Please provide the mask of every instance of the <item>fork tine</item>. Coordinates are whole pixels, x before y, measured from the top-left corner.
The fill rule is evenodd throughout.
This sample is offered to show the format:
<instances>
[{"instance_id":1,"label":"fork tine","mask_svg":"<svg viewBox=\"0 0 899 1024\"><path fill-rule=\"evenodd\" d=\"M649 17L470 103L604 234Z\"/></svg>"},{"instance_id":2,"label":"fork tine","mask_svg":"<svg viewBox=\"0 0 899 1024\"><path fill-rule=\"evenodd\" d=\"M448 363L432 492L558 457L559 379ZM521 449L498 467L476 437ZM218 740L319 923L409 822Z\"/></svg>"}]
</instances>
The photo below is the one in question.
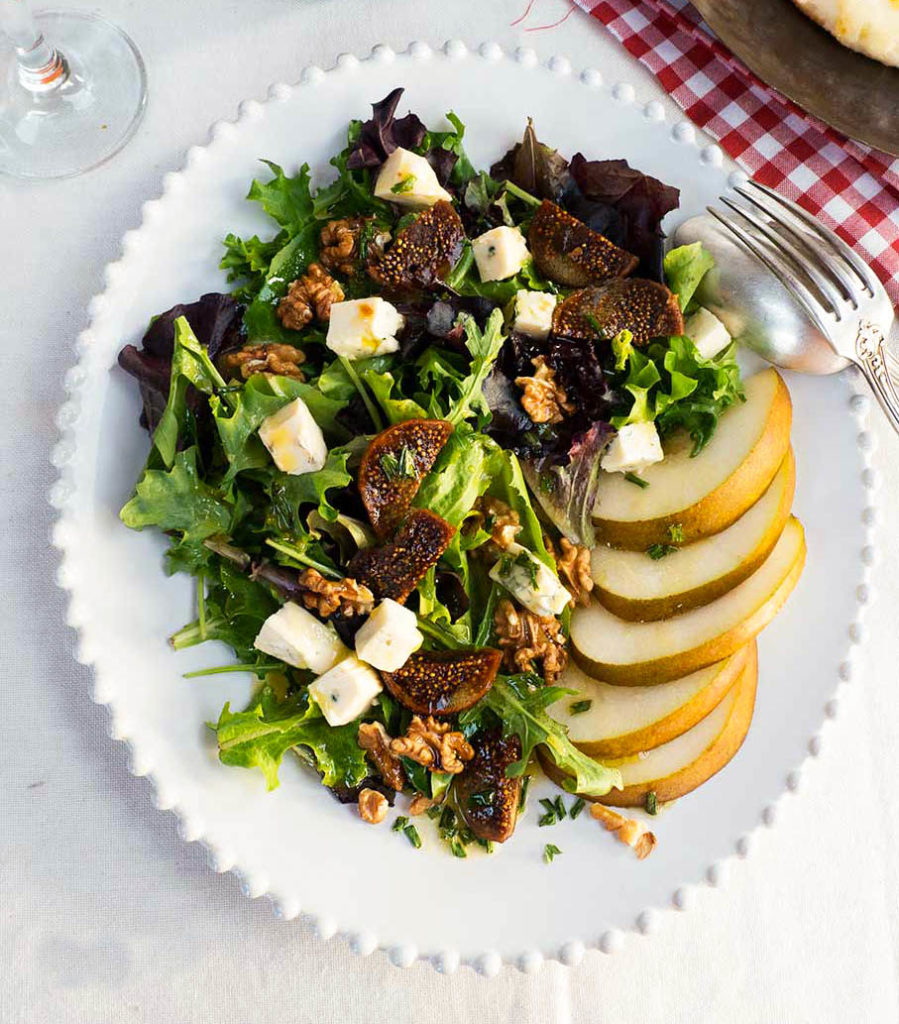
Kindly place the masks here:
<instances>
[{"instance_id":1,"label":"fork tine","mask_svg":"<svg viewBox=\"0 0 899 1024\"><path fill-rule=\"evenodd\" d=\"M814 298L806 286L793 275L752 236L731 218L712 207L707 207L708 213L717 220L735 237L737 241L768 268L780 282L797 300L822 333L829 337L831 328L827 325L824 318L826 314L819 302Z\"/></svg>"},{"instance_id":2,"label":"fork tine","mask_svg":"<svg viewBox=\"0 0 899 1024\"><path fill-rule=\"evenodd\" d=\"M768 196L810 228L848 262L868 290L876 297L879 281L870 269L839 236L823 226L810 214L797 204L783 197L769 187L750 179L749 184Z\"/></svg>"},{"instance_id":3,"label":"fork tine","mask_svg":"<svg viewBox=\"0 0 899 1024\"><path fill-rule=\"evenodd\" d=\"M807 270L811 260L837 280L849 302L857 309L859 304L856 295L859 282L851 267L845 269L841 261L822 252L822 241L817 235L813 236L804 229L796 227L771 203L767 199L755 195L740 186L735 186L734 190L754 207L771 219L773 227L780 231L787 241L795 240L807 255L802 257L803 269Z\"/></svg>"},{"instance_id":4,"label":"fork tine","mask_svg":"<svg viewBox=\"0 0 899 1024\"><path fill-rule=\"evenodd\" d=\"M837 320L842 320L843 297L835 288L832 282L826 278L808 258L802 254L790 240L781 236L762 219L725 196L720 196L720 201L754 227L763 235L793 263L796 271L809 279L829 304Z\"/></svg>"}]
</instances>

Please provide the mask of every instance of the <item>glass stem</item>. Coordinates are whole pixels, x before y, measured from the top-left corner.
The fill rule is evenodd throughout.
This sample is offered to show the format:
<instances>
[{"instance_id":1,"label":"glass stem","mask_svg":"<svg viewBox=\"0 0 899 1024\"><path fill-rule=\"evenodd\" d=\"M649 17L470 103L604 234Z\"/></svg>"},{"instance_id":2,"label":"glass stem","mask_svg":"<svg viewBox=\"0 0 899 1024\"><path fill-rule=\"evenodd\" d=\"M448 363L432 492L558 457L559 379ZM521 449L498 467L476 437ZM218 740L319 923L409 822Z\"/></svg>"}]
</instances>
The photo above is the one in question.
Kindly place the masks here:
<instances>
[{"instance_id":1,"label":"glass stem","mask_svg":"<svg viewBox=\"0 0 899 1024\"><path fill-rule=\"evenodd\" d=\"M61 87L69 78L69 69L65 58L45 41L32 16L29 3L25 0L8 0L2 6L6 14L2 27L14 42L19 82L26 90L38 94L45 94Z\"/></svg>"}]
</instances>

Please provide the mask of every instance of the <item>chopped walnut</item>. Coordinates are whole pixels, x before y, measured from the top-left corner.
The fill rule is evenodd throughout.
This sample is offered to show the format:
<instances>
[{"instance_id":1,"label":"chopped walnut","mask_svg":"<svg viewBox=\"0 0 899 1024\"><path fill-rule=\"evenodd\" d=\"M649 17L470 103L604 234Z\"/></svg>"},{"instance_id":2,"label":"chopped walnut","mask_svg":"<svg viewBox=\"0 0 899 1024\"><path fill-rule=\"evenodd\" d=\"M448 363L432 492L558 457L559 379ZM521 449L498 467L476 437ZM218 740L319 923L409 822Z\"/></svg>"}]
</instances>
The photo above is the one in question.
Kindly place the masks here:
<instances>
[{"instance_id":1,"label":"chopped walnut","mask_svg":"<svg viewBox=\"0 0 899 1024\"><path fill-rule=\"evenodd\" d=\"M377 824L384 820L387 811L388 801L382 793L369 788L363 788L359 794L358 801L358 807L359 813L363 820L372 824Z\"/></svg>"},{"instance_id":2,"label":"chopped walnut","mask_svg":"<svg viewBox=\"0 0 899 1024\"><path fill-rule=\"evenodd\" d=\"M558 552L548 536L544 535L544 544L555 560L561 580L571 595L574 602L585 606L589 604L591 592L594 586L591 569L591 556L589 548L573 544L565 537L561 537Z\"/></svg>"},{"instance_id":3,"label":"chopped walnut","mask_svg":"<svg viewBox=\"0 0 899 1024\"><path fill-rule=\"evenodd\" d=\"M406 782L405 775L400 760L390 750L391 739L382 724L377 722L360 724L357 737L357 743L369 756L385 783L395 790L402 790Z\"/></svg>"},{"instance_id":4,"label":"chopped walnut","mask_svg":"<svg viewBox=\"0 0 899 1024\"><path fill-rule=\"evenodd\" d=\"M600 822L606 830L612 832L618 840L632 848L638 859L644 859L651 853L657 842L655 835L642 823L634 819L626 818L621 814L599 803L592 803L590 810L592 817Z\"/></svg>"},{"instance_id":5,"label":"chopped walnut","mask_svg":"<svg viewBox=\"0 0 899 1024\"><path fill-rule=\"evenodd\" d=\"M287 294L278 303L276 313L282 324L288 329L301 330L315 318L321 322L329 322L331 303L343 301L344 295L342 287L317 263L311 263L302 277L290 283Z\"/></svg>"},{"instance_id":6,"label":"chopped walnut","mask_svg":"<svg viewBox=\"0 0 899 1024\"><path fill-rule=\"evenodd\" d=\"M405 736L390 740L390 751L397 756L405 756L432 771L441 771L456 775L463 771L465 762L470 761L474 755L473 749L460 731L451 731L450 723L440 721L431 716L424 719L416 714L412 720Z\"/></svg>"},{"instance_id":7,"label":"chopped walnut","mask_svg":"<svg viewBox=\"0 0 899 1024\"><path fill-rule=\"evenodd\" d=\"M560 622L553 616L542 617L523 609L518 608L507 598L498 603L494 613L494 624L500 647L504 650L506 666L513 672L536 671L535 661L541 662L541 673L548 684L554 683L565 668L568 658Z\"/></svg>"},{"instance_id":8,"label":"chopped walnut","mask_svg":"<svg viewBox=\"0 0 899 1024\"><path fill-rule=\"evenodd\" d=\"M338 610L347 617L370 612L374 606L374 596L368 587L351 578L336 580L325 579L316 569L304 569L299 575L297 581L303 589L302 600L306 607L315 611L321 616L326 618Z\"/></svg>"},{"instance_id":9,"label":"chopped walnut","mask_svg":"<svg viewBox=\"0 0 899 1024\"><path fill-rule=\"evenodd\" d=\"M409 807L409 816L417 816L427 811L434 805L434 801L420 793L415 795L412 800Z\"/></svg>"},{"instance_id":10,"label":"chopped walnut","mask_svg":"<svg viewBox=\"0 0 899 1024\"><path fill-rule=\"evenodd\" d=\"M270 343L224 354L221 361L225 373L233 376L239 373L245 380L257 373L268 373L291 377L301 381L306 379L300 367L305 361L305 354L294 346L277 343Z\"/></svg>"},{"instance_id":11,"label":"chopped walnut","mask_svg":"<svg viewBox=\"0 0 899 1024\"><path fill-rule=\"evenodd\" d=\"M532 377L523 376L515 378L515 384L523 390L521 404L534 423L558 423L564 418L564 414L574 412L576 407L570 402L564 389L556 379L555 370L546 363L545 357L538 356L531 360L536 371Z\"/></svg>"}]
</instances>

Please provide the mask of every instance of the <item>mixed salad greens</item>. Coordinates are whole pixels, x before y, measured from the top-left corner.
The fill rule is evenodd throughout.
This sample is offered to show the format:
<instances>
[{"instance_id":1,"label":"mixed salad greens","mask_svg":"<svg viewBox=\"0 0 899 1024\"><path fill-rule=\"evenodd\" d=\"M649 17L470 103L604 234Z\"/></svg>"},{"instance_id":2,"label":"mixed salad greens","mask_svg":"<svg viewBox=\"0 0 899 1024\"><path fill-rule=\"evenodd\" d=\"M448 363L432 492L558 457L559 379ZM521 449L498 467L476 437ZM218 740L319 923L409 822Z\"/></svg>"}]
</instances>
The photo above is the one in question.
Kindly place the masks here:
<instances>
[{"instance_id":1,"label":"mixed salad greens","mask_svg":"<svg viewBox=\"0 0 899 1024\"><path fill-rule=\"evenodd\" d=\"M273 220L271 238L226 236L222 263L233 289L172 308L152 320L140 346L126 345L119 364L138 380L153 447L122 517L129 528L157 527L168 535L167 571L191 573L197 584L196 617L170 639L176 651L212 639L229 644L238 660L208 673L251 672L259 682L248 707L225 704L214 727L222 763L260 769L272 789L285 754L298 754L342 802L357 802L367 820L379 820L399 789L419 796L454 853L511 835L534 750L540 745L584 794L602 795L619 783L618 772L582 754L545 710L567 692L559 686L573 586L557 558L594 543L591 515L610 443L635 423L662 437L684 428L701 451L723 411L743 395L733 348L705 357L684 333L682 314L711 261L698 245L665 253L661 219L678 205L678 191L616 160L567 159L538 140L533 128L487 172L474 167L463 149L465 127L452 112L446 130L429 130L414 113L396 118L399 88L348 128L346 147L332 159L334 180L314 186L307 164L291 175L273 162L247 194Z\"/></svg>"}]
</instances>

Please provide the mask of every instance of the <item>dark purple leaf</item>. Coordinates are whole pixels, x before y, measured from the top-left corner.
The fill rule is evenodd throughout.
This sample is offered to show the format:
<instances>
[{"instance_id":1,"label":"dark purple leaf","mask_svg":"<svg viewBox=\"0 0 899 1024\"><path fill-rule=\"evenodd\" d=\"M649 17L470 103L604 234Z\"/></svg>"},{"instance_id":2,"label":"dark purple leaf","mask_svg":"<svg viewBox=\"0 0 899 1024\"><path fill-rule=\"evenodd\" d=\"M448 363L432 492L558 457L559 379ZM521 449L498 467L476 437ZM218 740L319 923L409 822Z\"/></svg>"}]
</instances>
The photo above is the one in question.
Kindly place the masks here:
<instances>
[{"instance_id":1,"label":"dark purple leaf","mask_svg":"<svg viewBox=\"0 0 899 1024\"><path fill-rule=\"evenodd\" d=\"M578 152L571 160L570 173L582 196L574 192L569 193L562 205L576 216L640 259L636 275L663 282L661 262L664 236L660 225L664 216L679 206L679 190L630 167L626 160L588 160ZM601 207L592 209L582 202L583 198ZM603 208L610 208L616 213L617 221ZM600 226L604 218L608 218L605 226Z\"/></svg>"},{"instance_id":2,"label":"dark purple leaf","mask_svg":"<svg viewBox=\"0 0 899 1024\"><path fill-rule=\"evenodd\" d=\"M201 344L207 347L209 355L213 360L226 351L240 347L244 341L242 322L244 307L230 295L218 293L207 293L195 302L177 305L156 317L151 323L143 337L140 348L129 344L122 349L118 357L119 366L139 382L143 404L140 423L152 433L157 426L168 399L174 339L174 321L182 315L186 318ZM202 416L205 403L198 401L195 393L189 396L189 405L198 416Z\"/></svg>"},{"instance_id":3,"label":"dark purple leaf","mask_svg":"<svg viewBox=\"0 0 899 1024\"><path fill-rule=\"evenodd\" d=\"M498 180L509 180L531 194L542 199L558 200L568 189L570 182L568 163L558 152L540 142L529 119L522 141L514 146L497 162L490 169L491 176Z\"/></svg>"},{"instance_id":4,"label":"dark purple leaf","mask_svg":"<svg viewBox=\"0 0 899 1024\"><path fill-rule=\"evenodd\" d=\"M372 105L372 117L362 124L358 141L347 157L347 166L351 169L379 167L396 148L415 149L420 145L426 133L426 128L417 116L411 113L400 119L395 119L395 111L405 89L398 87L390 92L383 100Z\"/></svg>"}]
</instances>

